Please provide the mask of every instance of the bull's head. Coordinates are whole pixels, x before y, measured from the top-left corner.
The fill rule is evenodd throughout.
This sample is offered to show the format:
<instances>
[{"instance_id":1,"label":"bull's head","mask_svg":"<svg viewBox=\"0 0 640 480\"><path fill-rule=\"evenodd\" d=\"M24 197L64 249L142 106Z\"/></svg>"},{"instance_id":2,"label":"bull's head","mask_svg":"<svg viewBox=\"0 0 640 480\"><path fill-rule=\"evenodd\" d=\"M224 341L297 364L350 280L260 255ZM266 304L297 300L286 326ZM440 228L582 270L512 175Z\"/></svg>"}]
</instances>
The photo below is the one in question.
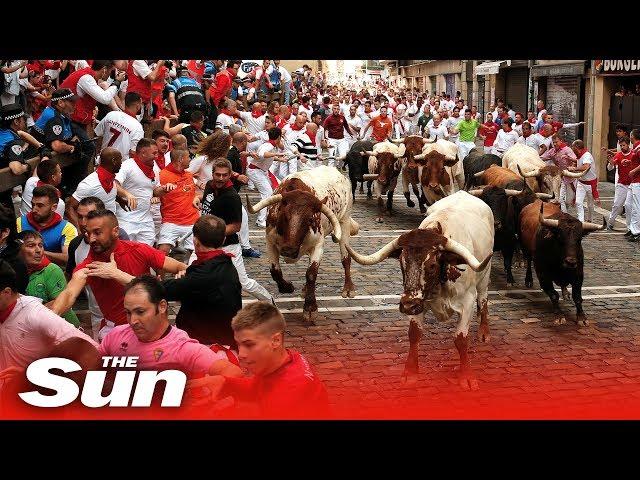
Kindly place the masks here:
<instances>
[{"instance_id":1,"label":"bull's head","mask_svg":"<svg viewBox=\"0 0 640 480\"><path fill-rule=\"evenodd\" d=\"M451 178L444 166L451 167L458 161L457 156L453 157L448 157L434 149L428 153L416 155L415 160L423 160L425 164L422 170L422 176L420 180L426 198L428 203L432 204L446 196L445 188L448 190L450 186Z\"/></svg>"},{"instance_id":2,"label":"bull's head","mask_svg":"<svg viewBox=\"0 0 640 480\"><path fill-rule=\"evenodd\" d=\"M541 203L539 217L540 226L549 228L548 235L553 235L562 250L563 264L563 268L576 269L581 265L583 256L581 244L582 237L593 231L603 230L607 227L606 218L603 218L603 224L602 226L589 222L582 222L575 218L567 214L562 213L551 215L559 218L544 218L543 213L544 203Z\"/></svg>"},{"instance_id":3,"label":"bull's head","mask_svg":"<svg viewBox=\"0 0 640 480\"><path fill-rule=\"evenodd\" d=\"M401 159L404 153L404 149L400 152L395 154L388 152L377 152L369 151L365 152L367 155L376 157L375 163L369 165L369 171L374 173L362 176L365 181L372 180L377 180L383 187L388 187L392 180L399 175L401 168Z\"/></svg>"},{"instance_id":4,"label":"bull's head","mask_svg":"<svg viewBox=\"0 0 640 480\"><path fill-rule=\"evenodd\" d=\"M406 149L405 151L405 155L407 159L407 168L416 169L417 165L414 159L414 157L422 152L423 147L426 142L426 139L418 135L412 135L396 140L391 140L397 144L403 143Z\"/></svg>"},{"instance_id":5,"label":"bull's head","mask_svg":"<svg viewBox=\"0 0 640 480\"><path fill-rule=\"evenodd\" d=\"M434 228L415 229L396 238L376 252L370 255L361 255L356 252L349 245L345 246L355 261L363 265L371 265L376 264L391 256L399 259L403 276L404 292L400 301L400 311L405 314L414 315L422 313L424 300L430 297L439 284L449 281L455 281L460 275L459 270L454 266L466 264L474 271L483 270L491 260L492 252L481 262L465 247L457 242L443 235L442 226L438 223Z\"/></svg>"},{"instance_id":6,"label":"bull's head","mask_svg":"<svg viewBox=\"0 0 640 480\"><path fill-rule=\"evenodd\" d=\"M572 172L566 169L562 169L554 165L549 165L534 169L528 172L522 172L518 164L518 168L520 175L526 178L536 177L538 182L538 187L541 192L555 195L555 198L559 199L562 177L575 178L579 178L586 174L586 170L582 172Z\"/></svg>"},{"instance_id":7,"label":"bull's head","mask_svg":"<svg viewBox=\"0 0 640 480\"><path fill-rule=\"evenodd\" d=\"M321 232L320 213L324 214L329 220L333 228L333 234L338 242L342 239L342 233L339 221L334 212L326 205L328 197L320 200L310 192L294 190L273 195L252 207L247 194L247 208L249 212L256 213L265 208L270 207L270 213L267 219L268 226L275 226L277 234L281 237L281 246L280 251L283 256L291 258L298 258L300 249L305 237L310 233L328 234L330 232Z\"/></svg>"}]
</instances>

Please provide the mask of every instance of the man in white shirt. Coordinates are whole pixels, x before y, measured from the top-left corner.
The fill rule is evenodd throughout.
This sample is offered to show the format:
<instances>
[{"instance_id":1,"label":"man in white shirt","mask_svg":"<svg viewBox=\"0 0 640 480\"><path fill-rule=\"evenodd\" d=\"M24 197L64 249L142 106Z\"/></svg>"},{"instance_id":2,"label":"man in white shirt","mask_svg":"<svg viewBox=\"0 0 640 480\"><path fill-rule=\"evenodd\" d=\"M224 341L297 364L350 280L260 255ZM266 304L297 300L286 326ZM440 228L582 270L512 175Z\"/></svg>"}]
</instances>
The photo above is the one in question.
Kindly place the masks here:
<instances>
[{"instance_id":1,"label":"man in white shirt","mask_svg":"<svg viewBox=\"0 0 640 480\"><path fill-rule=\"evenodd\" d=\"M282 128L282 137L284 149L287 154L291 155L295 153L293 146L295 142L301 134L305 127L306 121L305 117L302 115L297 115L293 124L286 123ZM282 181L286 176L296 172L298 168L297 158L291 158L290 160L273 165L271 171L275 174L279 181Z\"/></svg>"},{"instance_id":2,"label":"man in white shirt","mask_svg":"<svg viewBox=\"0 0 640 480\"><path fill-rule=\"evenodd\" d=\"M255 102L252 107L251 112L239 111L236 109L237 114L242 120L247 130L250 135L255 135L259 132L265 129L265 124L266 114L262 112L262 104L259 102Z\"/></svg>"},{"instance_id":3,"label":"man in white shirt","mask_svg":"<svg viewBox=\"0 0 640 480\"><path fill-rule=\"evenodd\" d=\"M594 211L594 188L597 193L597 179L595 159L586 149L582 140L578 139L572 143L571 148L576 155L577 159L577 166L568 168L570 171L581 172L586 170L588 172L578 179L576 186L576 199L577 219L585 222L584 202L585 198L587 199L588 209L586 217L586 221L592 222Z\"/></svg>"},{"instance_id":4,"label":"man in white shirt","mask_svg":"<svg viewBox=\"0 0 640 480\"><path fill-rule=\"evenodd\" d=\"M519 137L516 131L511 128L513 121L511 118L506 118L502 124L502 129L498 131L498 133L492 149L491 153L500 157L501 158L507 150L517 142Z\"/></svg>"},{"instance_id":5,"label":"man in white shirt","mask_svg":"<svg viewBox=\"0 0 640 480\"><path fill-rule=\"evenodd\" d=\"M299 107L298 114L306 113L307 115L307 122L311 121L311 116L313 112L312 106L310 104L310 98L308 95L304 95L301 99L301 103Z\"/></svg>"},{"instance_id":6,"label":"man in white shirt","mask_svg":"<svg viewBox=\"0 0 640 480\"><path fill-rule=\"evenodd\" d=\"M439 114L435 114L433 119L428 122L425 130L428 131L428 138L435 140L442 139L449 140L449 135L448 130L442 120L442 118Z\"/></svg>"},{"instance_id":7,"label":"man in white shirt","mask_svg":"<svg viewBox=\"0 0 640 480\"><path fill-rule=\"evenodd\" d=\"M349 112L345 117L353 133L352 134L346 133L347 138L349 143L349 148L358 140L360 132L363 126L362 120L358 114L357 116L356 108L356 104L351 104L349 108Z\"/></svg>"},{"instance_id":8,"label":"man in white shirt","mask_svg":"<svg viewBox=\"0 0 640 480\"><path fill-rule=\"evenodd\" d=\"M20 210L22 215L28 214L32 209L32 203L33 191L35 187L44 184L49 184L56 188L61 184L62 172L59 164L53 159L41 160L36 169L37 176L28 178L23 191ZM64 217L65 209L65 202L60 198L57 205L56 212Z\"/></svg>"},{"instance_id":9,"label":"man in white shirt","mask_svg":"<svg viewBox=\"0 0 640 480\"><path fill-rule=\"evenodd\" d=\"M116 181L127 191L136 198L136 208L126 210L119 205L115 208L119 224L128 234L130 240L144 243L150 246L154 245L156 238L154 219L150 209L152 196L158 196L158 193L171 187L167 184L165 187L159 186L159 180L158 176L160 171L155 161L158 154L158 147L154 141L144 138L137 143L135 155L124 161L115 177Z\"/></svg>"},{"instance_id":10,"label":"man in white shirt","mask_svg":"<svg viewBox=\"0 0 640 480\"><path fill-rule=\"evenodd\" d=\"M286 105L290 104L290 90L292 79L290 74L287 69L280 65L280 60L273 60L273 64L267 70L267 75L273 72L274 68L277 68L281 76L281 80L282 90L284 97L283 103Z\"/></svg>"},{"instance_id":11,"label":"man in white shirt","mask_svg":"<svg viewBox=\"0 0 640 480\"><path fill-rule=\"evenodd\" d=\"M458 124L464 119L460 115L460 110L456 105L453 109L452 116L447 119L446 125L449 135L449 141L454 142L452 143L457 143L459 138L459 134L457 130Z\"/></svg>"},{"instance_id":12,"label":"man in white shirt","mask_svg":"<svg viewBox=\"0 0 640 480\"><path fill-rule=\"evenodd\" d=\"M142 107L142 99L139 94L132 92L128 92L125 96L125 111L111 111L99 122L95 129L95 135L103 137L103 146L108 147L112 147L121 152L124 161L135 153L138 141L144 137L144 130L137 117Z\"/></svg>"},{"instance_id":13,"label":"man in white shirt","mask_svg":"<svg viewBox=\"0 0 640 480\"><path fill-rule=\"evenodd\" d=\"M236 125L237 103L233 100L227 99L224 104L224 108L221 109L216 119L215 126L216 129L221 129L225 134L230 134L229 127L231 125Z\"/></svg>"},{"instance_id":14,"label":"man in white shirt","mask_svg":"<svg viewBox=\"0 0 640 480\"><path fill-rule=\"evenodd\" d=\"M274 161L279 162L287 162L287 156L284 151L281 139L281 130L275 126L268 131L269 140L258 148L257 153L257 158L253 157L248 161L247 172L247 176L253 183L261 196L261 200L268 198L273 194L274 185L277 186L277 181L270 171L270 167ZM267 209L265 208L258 213L256 224L258 227L265 228L266 224Z\"/></svg>"}]
</instances>

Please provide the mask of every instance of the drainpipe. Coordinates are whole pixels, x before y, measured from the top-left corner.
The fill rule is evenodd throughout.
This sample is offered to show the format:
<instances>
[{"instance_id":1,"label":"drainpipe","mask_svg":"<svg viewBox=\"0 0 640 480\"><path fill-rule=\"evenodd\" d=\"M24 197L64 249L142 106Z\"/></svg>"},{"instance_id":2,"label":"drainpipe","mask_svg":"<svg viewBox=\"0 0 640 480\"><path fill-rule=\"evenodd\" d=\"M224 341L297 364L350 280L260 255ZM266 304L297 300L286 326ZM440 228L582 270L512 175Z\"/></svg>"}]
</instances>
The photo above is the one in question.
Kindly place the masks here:
<instances>
[{"instance_id":1,"label":"drainpipe","mask_svg":"<svg viewBox=\"0 0 640 480\"><path fill-rule=\"evenodd\" d=\"M590 77L590 105L588 118L589 132L590 133L587 144L588 151L592 151L593 142L594 134L594 129L595 91L595 62L593 59L591 62Z\"/></svg>"}]
</instances>

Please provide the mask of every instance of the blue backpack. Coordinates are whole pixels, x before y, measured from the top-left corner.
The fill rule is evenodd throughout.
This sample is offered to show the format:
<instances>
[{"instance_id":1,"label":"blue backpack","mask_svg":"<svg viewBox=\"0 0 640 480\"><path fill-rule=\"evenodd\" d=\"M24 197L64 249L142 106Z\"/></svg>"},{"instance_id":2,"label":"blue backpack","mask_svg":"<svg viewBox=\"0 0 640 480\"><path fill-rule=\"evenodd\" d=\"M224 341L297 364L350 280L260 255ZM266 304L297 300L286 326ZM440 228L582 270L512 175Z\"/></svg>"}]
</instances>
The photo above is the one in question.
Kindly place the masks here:
<instances>
[{"instance_id":1,"label":"blue backpack","mask_svg":"<svg viewBox=\"0 0 640 480\"><path fill-rule=\"evenodd\" d=\"M274 92L275 91L277 91L281 90L281 74L279 70L279 69L274 66L269 76L270 82L272 83Z\"/></svg>"}]
</instances>

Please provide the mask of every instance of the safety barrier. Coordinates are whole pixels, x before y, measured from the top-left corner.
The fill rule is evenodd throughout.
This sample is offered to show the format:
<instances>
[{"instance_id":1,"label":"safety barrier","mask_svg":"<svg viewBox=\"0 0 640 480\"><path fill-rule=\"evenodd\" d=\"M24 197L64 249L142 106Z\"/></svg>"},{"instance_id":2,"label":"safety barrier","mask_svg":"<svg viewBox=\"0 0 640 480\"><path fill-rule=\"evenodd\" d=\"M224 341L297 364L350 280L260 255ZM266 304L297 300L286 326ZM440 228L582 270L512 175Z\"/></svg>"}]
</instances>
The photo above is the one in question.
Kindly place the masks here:
<instances>
[{"instance_id":1,"label":"safety barrier","mask_svg":"<svg viewBox=\"0 0 640 480\"><path fill-rule=\"evenodd\" d=\"M10 190L19 185L24 185L30 174L14 175L8 167L0 169L0 191L4 192L5 191ZM76 161L76 157L74 155L66 154L56 154L54 153L51 158L55 159L62 167L68 166ZM26 160L31 166L34 171L40 160L40 156Z\"/></svg>"}]
</instances>

